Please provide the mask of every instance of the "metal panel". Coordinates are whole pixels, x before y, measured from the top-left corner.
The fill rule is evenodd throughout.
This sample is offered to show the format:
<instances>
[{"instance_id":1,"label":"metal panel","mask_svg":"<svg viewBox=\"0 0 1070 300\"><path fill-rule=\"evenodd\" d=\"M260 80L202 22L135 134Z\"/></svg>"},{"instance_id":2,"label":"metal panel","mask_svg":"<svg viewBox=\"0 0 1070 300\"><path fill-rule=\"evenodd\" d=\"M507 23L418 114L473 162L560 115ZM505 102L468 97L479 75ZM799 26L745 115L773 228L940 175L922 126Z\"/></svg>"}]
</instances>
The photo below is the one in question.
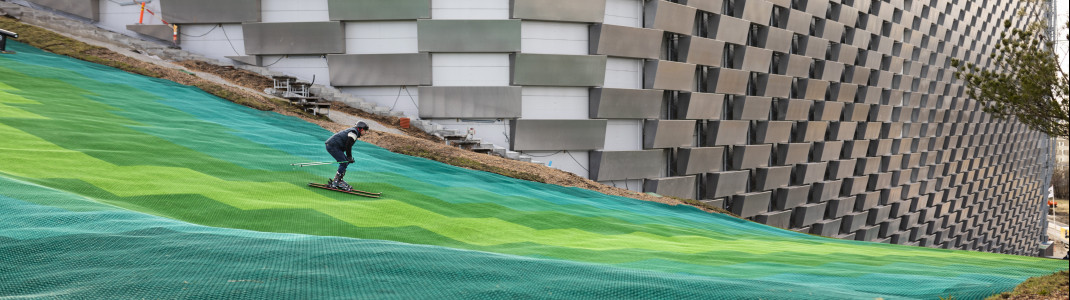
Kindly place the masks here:
<instances>
[{"instance_id":1,"label":"metal panel","mask_svg":"<svg viewBox=\"0 0 1070 300\"><path fill-rule=\"evenodd\" d=\"M719 68L710 72L709 86L707 90L722 94L729 94L742 95L746 94L746 91L750 73L746 71L733 69Z\"/></svg>"},{"instance_id":2,"label":"metal panel","mask_svg":"<svg viewBox=\"0 0 1070 300\"><path fill-rule=\"evenodd\" d=\"M242 25L246 55L274 55L297 54L322 54L345 53L344 27L341 22L293 22L289 23L246 23Z\"/></svg>"},{"instance_id":3,"label":"metal panel","mask_svg":"<svg viewBox=\"0 0 1070 300\"><path fill-rule=\"evenodd\" d=\"M772 102L772 98L768 97L744 96L733 96L729 102L730 106L731 119L736 120L768 120L771 113Z\"/></svg>"},{"instance_id":4,"label":"metal panel","mask_svg":"<svg viewBox=\"0 0 1070 300\"><path fill-rule=\"evenodd\" d=\"M769 25L771 18L773 5L765 0L736 0L734 5L735 11L735 15L741 16L745 20L763 25Z\"/></svg>"},{"instance_id":5,"label":"metal panel","mask_svg":"<svg viewBox=\"0 0 1070 300\"><path fill-rule=\"evenodd\" d=\"M589 93L589 117L593 119L654 119L659 117L663 103L664 92L659 90L616 89L608 88L592 88Z\"/></svg>"},{"instance_id":6,"label":"metal panel","mask_svg":"<svg viewBox=\"0 0 1070 300\"><path fill-rule=\"evenodd\" d=\"M174 32L172 26L166 25L131 24L132 25L126 25L126 29L132 31L136 32L140 34L152 37L158 39L166 41L172 41Z\"/></svg>"},{"instance_id":7,"label":"metal panel","mask_svg":"<svg viewBox=\"0 0 1070 300\"><path fill-rule=\"evenodd\" d=\"M589 53L612 56L653 59L658 59L660 55L663 34L662 30L629 27L604 24L595 24L590 27L589 45L590 45Z\"/></svg>"},{"instance_id":8,"label":"metal panel","mask_svg":"<svg viewBox=\"0 0 1070 300\"><path fill-rule=\"evenodd\" d=\"M329 18L333 21L354 21L377 20L400 20L427 19L431 17L431 0L393 0L389 1L373 0L328 0Z\"/></svg>"},{"instance_id":9,"label":"metal panel","mask_svg":"<svg viewBox=\"0 0 1070 300\"><path fill-rule=\"evenodd\" d=\"M418 46L420 52L519 52L521 48L521 22L517 20L417 20Z\"/></svg>"},{"instance_id":10,"label":"metal panel","mask_svg":"<svg viewBox=\"0 0 1070 300\"><path fill-rule=\"evenodd\" d=\"M694 8L662 0L647 1L644 13L644 27L664 30L670 32L686 35L691 35L694 30L694 23L697 10Z\"/></svg>"},{"instance_id":11,"label":"metal panel","mask_svg":"<svg viewBox=\"0 0 1070 300\"><path fill-rule=\"evenodd\" d=\"M679 47L680 51L679 56L680 60L688 63L718 67L722 65L723 53L725 46L725 42L717 40L693 36L683 36L679 41Z\"/></svg>"},{"instance_id":12,"label":"metal panel","mask_svg":"<svg viewBox=\"0 0 1070 300\"><path fill-rule=\"evenodd\" d=\"M100 9L99 0L28 0L31 2L57 10L72 14L81 17L96 21L100 21Z\"/></svg>"},{"instance_id":13,"label":"metal panel","mask_svg":"<svg viewBox=\"0 0 1070 300\"><path fill-rule=\"evenodd\" d=\"M716 24L717 28L714 37L718 40L739 45L747 45L747 37L751 23L744 20L725 15L715 14L711 23Z\"/></svg>"},{"instance_id":14,"label":"metal panel","mask_svg":"<svg viewBox=\"0 0 1070 300\"><path fill-rule=\"evenodd\" d=\"M510 121L511 127L511 147L513 151L564 150L590 150L601 149L604 144L608 120L540 120L518 119Z\"/></svg>"},{"instance_id":15,"label":"metal panel","mask_svg":"<svg viewBox=\"0 0 1070 300\"><path fill-rule=\"evenodd\" d=\"M598 23L603 23L607 0L510 0L511 14L513 19L556 21L573 22Z\"/></svg>"},{"instance_id":16,"label":"metal panel","mask_svg":"<svg viewBox=\"0 0 1070 300\"><path fill-rule=\"evenodd\" d=\"M713 173L709 173L705 176L707 188L705 194L706 198L717 198L734 195L746 192L749 184L749 171L745 170L743 171L717 172Z\"/></svg>"},{"instance_id":17,"label":"metal panel","mask_svg":"<svg viewBox=\"0 0 1070 300\"><path fill-rule=\"evenodd\" d=\"M163 19L174 24L205 24L228 23L261 22L261 0L231 0L227 1L209 0L161 0L160 8Z\"/></svg>"},{"instance_id":18,"label":"metal panel","mask_svg":"<svg viewBox=\"0 0 1070 300\"><path fill-rule=\"evenodd\" d=\"M734 65L739 67L743 70L767 73L770 72L770 66L773 51L766 49L748 46L744 47L738 47L734 54Z\"/></svg>"},{"instance_id":19,"label":"metal panel","mask_svg":"<svg viewBox=\"0 0 1070 300\"><path fill-rule=\"evenodd\" d=\"M696 65L669 61L657 60L648 60L645 65L644 72L644 88L649 89L692 91L694 87Z\"/></svg>"},{"instance_id":20,"label":"metal panel","mask_svg":"<svg viewBox=\"0 0 1070 300\"><path fill-rule=\"evenodd\" d=\"M521 87L503 86L479 87L449 86L438 86L432 87L424 86L419 88L419 117L424 118L517 118L521 116Z\"/></svg>"},{"instance_id":21,"label":"metal panel","mask_svg":"<svg viewBox=\"0 0 1070 300\"><path fill-rule=\"evenodd\" d=\"M678 95L677 110L677 118L682 119L695 119L718 120L722 119L722 114L725 104L725 99L724 95L708 93L697 93L683 92Z\"/></svg>"},{"instance_id":22,"label":"metal panel","mask_svg":"<svg viewBox=\"0 0 1070 300\"><path fill-rule=\"evenodd\" d=\"M714 121L709 123L706 140L709 146L736 145L745 145L748 139L749 121Z\"/></svg>"},{"instance_id":23,"label":"metal panel","mask_svg":"<svg viewBox=\"0 0 1070 300\"><path fill-rule=\"evenodd\" d=\"M644 148L648 149L657 148L671 148L692 146L694 140L695 120L646 120L644 128Z\"/></svg>"},{"instance_id":24,"label":"metal panel","mask_svg":"<svg viewBox=\"0 0 1070 300\"><path fill-rule=\"evenodd\" d=\"M718 14L722 13L723 0L682 0L678 2L680 3L706 12L716 13Z\"/></svg>"},{"instance_id":25,"label":"metal panel","mask_svg":"<svg viewBox=\"0 0 1070 300\"><path fill-rule=\"evenodd\" d=\"M431 72L430 53L414 53L412 54L364 54L342 55L327 55L327 61L332 86L379 86L402 85L431 85Z\"/></svg>"},{"instance_id":26,"label":"metal panel","mask_svg":"<svg viewBox=\"0 0 1070 300\"><path fill-rule=\"evenodd\" d=\"M544 86L602 86L605 80L607 56L599 55L566 55L532 54L517 53L510 56L513 69L511 81L513 85Z\"/></svg>"},{"instance_id":27,"label":"metal panel","mask_svg":"<svg viewBox=\"0 0 1070 300\"><path fill-rule=\"evenodd\" d=\"M686 147L681 147L677 153L675 163L675 174L680 175L689 175L713 172L722 171L724 160L724 147L698 147L694 148Z\"/></svg>"},{"instance_id":28,"label":"metal panel","mask_svg":"<svg viewBox=\"0 0 1070 300\"><path fill-rule=\"evenodd\" d=\"M590 160L590 179L597 181L620 180L659 177L665 169L667 162L667 156L665 150L645 150L641 151L591 151L589 155Z\"/></svg>"},{"instance_id":29,"label":"metal panel","mask_svg":"<svg viewBox=\"0 0 1070 300\"><path fill-rule=\"evenodd\" d=\"M696 199L696 190L697 176L683 176L679 177L655 178L645 179L643 192L652 192L661 195L689 199Z\"/></svg>"}]
</instances>

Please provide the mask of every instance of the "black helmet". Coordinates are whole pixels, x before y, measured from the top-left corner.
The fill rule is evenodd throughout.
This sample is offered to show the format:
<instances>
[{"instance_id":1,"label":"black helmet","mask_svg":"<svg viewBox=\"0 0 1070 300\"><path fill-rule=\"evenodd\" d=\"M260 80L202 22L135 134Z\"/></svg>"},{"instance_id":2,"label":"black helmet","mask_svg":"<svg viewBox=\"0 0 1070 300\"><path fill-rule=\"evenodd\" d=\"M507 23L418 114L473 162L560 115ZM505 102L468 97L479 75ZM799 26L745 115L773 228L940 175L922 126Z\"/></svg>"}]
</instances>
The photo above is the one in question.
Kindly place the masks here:
<instances>
[{"instance_id":1,"label":"black helmet","mask_svg":"<svg viewBox=\"0 0 1070 300\"><path fill-rule=\"evenodd\" d=\"M369 127L365 122L361 121L355 125L355 129L356 128L360 130L366 131L370 128Z\"/></svg>"}]
</instances>

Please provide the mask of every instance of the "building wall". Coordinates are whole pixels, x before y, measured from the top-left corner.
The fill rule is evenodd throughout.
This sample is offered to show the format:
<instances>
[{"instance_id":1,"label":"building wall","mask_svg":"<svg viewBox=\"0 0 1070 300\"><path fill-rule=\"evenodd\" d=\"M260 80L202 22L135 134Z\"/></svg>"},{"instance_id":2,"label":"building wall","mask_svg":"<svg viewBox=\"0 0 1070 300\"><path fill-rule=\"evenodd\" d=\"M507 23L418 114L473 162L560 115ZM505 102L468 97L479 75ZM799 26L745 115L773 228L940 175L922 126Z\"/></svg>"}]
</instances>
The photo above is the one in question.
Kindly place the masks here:
<instances>
[{"instance_id":1,"label":"building wall","mask_svg":"<svg viewBox=\"0 0 1070 300\"><path fill-rule=\"evenodd\" d=\"M985 65L1006 19L1019 28L1035 20L1014 14L1029 3L1011 0L965 1L931 0L847 1L719 0L477 0L400 0L393 6L367 1L358 13L340 12L341 2L264 0L244 3L236 11L258 9L259 21L234 21L248 16L216 12L209 19L180 25L182 48L218 59L257 53L271 69L324 83L335 83L341 90L413 116L421 116L419 87L458 87L463 95L436 99L456 108L502 96L500 116L486 116L482 108L461 109L461 115L423 116L447 127L475 131L478 138L520 151L554 167L632 190L698 199L766 224L832 237L934 247L1031 254L1043 234L1043 204L1045 137L1012 120L999 121L982 112L979 103L967 97L949 62L954 58ZM137 9L101 0L100 26L122 32ZM421 21L466 30L421 35ZM487 86L519 86L519 94L484 95ZM277 23L293 23L263 37L247 31ZM332 65L330 55L361 58L359 66L341 62ZM149 5L195 5L198 1L163 0ZM274 43L293 43L290 47L268 50ZM323 28L303 33L297 28ZM650 160L637 164L635 156Z\"/></svg>"}]
</instances>

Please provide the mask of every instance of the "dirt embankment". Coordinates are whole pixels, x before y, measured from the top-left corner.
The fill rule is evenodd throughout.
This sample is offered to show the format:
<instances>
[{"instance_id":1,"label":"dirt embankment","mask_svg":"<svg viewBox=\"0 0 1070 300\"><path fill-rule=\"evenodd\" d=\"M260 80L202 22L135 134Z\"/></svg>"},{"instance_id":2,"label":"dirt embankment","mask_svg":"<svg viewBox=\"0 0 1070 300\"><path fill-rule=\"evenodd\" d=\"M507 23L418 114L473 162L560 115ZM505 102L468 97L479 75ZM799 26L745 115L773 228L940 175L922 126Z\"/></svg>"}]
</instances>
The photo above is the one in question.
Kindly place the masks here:
<instances>
[{"instance_id":1,"label":"dirt embankment","mask_svg":"<svg viewBox=\"0 0 1070 300\"><path fill-rule=\"evenodd\" d=\"M120 54L108 49L87 44L35 26L29 25L7 17L0 17L0 27L19 32L22 36L19 41L50 52L109 66L142 75L169 80L186 85L194 86L221 98L253 108L301 118L332 131L337 131L350 126L331 122L324 118L311 115L281 99L267 96L258 92L272 86L272 79L255 73L226 66L220 66L201 61L183 61L178 64L193 71L216 75L234 85L219 84L184 70L168 68ZM410 136L379 132L372 132L365 141L397 153L422 157L466 168L496 173L515 178L558 185L583 188L607 194L675 205L680 204L692 205L710 212L725 212L720 209L706 206L697 201L665 197L659 197L604 185L577 175L537 164L506 159L496 156L477 153L446 145L440 139L415 128L400 128L398 118L376 115L335 102L331 109L376 121L403 131Z\"/></svg>"}]
</instances>

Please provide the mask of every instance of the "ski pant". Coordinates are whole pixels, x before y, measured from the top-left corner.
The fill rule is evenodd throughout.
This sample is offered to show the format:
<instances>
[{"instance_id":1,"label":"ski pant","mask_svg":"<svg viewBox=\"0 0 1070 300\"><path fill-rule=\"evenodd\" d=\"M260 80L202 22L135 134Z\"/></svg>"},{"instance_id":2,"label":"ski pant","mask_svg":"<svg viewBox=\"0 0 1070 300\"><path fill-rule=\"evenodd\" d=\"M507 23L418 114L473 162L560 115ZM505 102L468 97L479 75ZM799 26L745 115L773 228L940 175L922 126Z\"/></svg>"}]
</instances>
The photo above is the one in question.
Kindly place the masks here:
<instances>
[{"instance_id":1,"label":"ski pant","mask_svg":"<svg viewBox=\"0 0 1070 300\"><path fill-rule=\"evenodd\" d=\"M333 146L330 144L326 144L326 149L329 154L338 162L344 162L339 164L337 172L344 175L349 164L347 161L350 159L345 155L345 151L339 147Z\"/></svg>"}]
</instances>

